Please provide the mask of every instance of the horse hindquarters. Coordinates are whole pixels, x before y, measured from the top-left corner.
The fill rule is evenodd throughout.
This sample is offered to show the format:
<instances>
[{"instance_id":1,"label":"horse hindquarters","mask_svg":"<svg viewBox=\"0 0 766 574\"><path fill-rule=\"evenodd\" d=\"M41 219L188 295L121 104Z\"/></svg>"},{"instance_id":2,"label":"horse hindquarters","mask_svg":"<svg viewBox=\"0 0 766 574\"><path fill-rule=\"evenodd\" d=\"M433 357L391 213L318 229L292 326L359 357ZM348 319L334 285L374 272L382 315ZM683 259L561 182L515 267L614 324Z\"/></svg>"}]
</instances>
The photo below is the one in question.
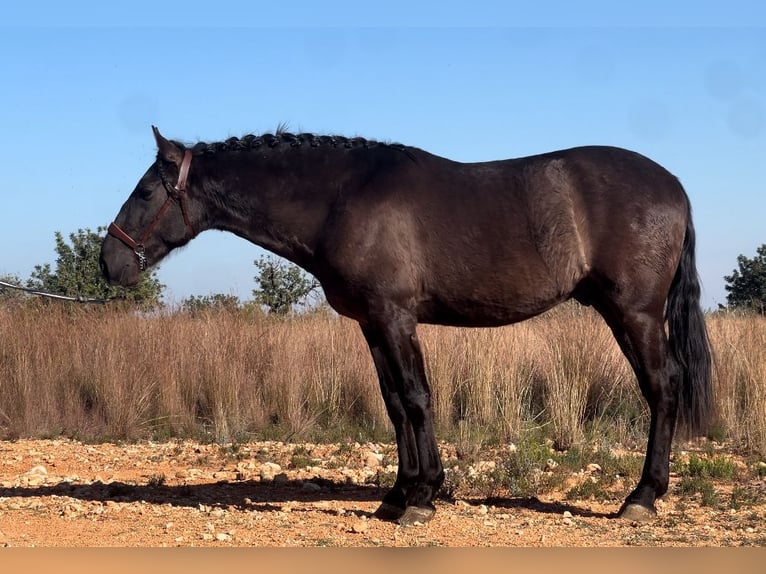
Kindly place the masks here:
<instances>
[{"instance_id":1,"label":"horse hindquarters","mask_svg":"<svg viewBox=\"0 0 766 574\"><path fill-rule=\"evenodd\" d=\"M653 502L667 491L669 480L669 458L680 407L682 423L694 432L699 432L707 419L710 405L710 352L699 300L699 286L694 259L694 231L687 199L684 201L685 220L684 236L676 269L665 269L654 266L641 264L641 260L623 262L618 274L614 269L611 276L621 278L600 290L589 290L589 301L604 317L635 373L642 392L648 403L651 415L649 436L644 466L639 484L627 498L620 511L621 516L631 519L648 519L657 514ZM669 325L669 338L664 325L666 312ZM639 255L647 251L635 250Z\"/></svg>"}]
</instances>

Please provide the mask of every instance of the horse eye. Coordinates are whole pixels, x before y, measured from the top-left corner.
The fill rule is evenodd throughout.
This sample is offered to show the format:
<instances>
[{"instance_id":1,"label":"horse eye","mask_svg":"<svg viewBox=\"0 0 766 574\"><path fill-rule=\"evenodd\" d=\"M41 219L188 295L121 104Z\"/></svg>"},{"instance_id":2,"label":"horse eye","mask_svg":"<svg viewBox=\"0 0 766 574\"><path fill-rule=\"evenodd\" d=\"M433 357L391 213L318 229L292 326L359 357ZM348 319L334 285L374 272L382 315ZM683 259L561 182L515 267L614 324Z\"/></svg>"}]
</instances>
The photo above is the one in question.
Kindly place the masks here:
<instances>
[{"instance_id":1,"label":"horse eye","mask_svg":"<svg viewBox=\"0 0 766 574\"><path fill-rule=\"evenodd\" d=\"M140 188L138 191L139 198L143 200L150 200L153 192L153 189L149 188Z\"/></svg>"}]
</instances>

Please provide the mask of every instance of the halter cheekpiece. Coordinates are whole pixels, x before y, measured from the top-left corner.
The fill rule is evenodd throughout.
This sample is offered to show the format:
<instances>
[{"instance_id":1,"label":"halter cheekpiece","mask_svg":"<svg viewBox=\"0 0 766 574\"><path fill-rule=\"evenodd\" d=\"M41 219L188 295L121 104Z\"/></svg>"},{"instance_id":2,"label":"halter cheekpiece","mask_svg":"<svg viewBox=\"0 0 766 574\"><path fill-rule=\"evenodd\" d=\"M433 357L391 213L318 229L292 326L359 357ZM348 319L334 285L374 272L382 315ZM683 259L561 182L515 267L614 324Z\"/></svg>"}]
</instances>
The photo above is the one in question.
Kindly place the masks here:
<instances>
[{"instance_id":1,"label":"halter cheekpiece","mask_svg":"<svg viewBox=\"0 0 766 574\"><path fill-rule=\"evenodd\" d=\"M194 236L195 230L189 219L186 200L187 196L186 192L188 175L192 158L192 151L187 149L180 166L178 180L175 186L170 185L164 175L160 161L158 167L161 180L168 196L154 217L145 231L138 240L134 239L114 222L110 223L106 234L115 237L133 250L138 260L139 268L143 272L146 268L146 259L144 243L154 230L172 202L179 202L185 225Z\"/></svg>"}]
</instances>

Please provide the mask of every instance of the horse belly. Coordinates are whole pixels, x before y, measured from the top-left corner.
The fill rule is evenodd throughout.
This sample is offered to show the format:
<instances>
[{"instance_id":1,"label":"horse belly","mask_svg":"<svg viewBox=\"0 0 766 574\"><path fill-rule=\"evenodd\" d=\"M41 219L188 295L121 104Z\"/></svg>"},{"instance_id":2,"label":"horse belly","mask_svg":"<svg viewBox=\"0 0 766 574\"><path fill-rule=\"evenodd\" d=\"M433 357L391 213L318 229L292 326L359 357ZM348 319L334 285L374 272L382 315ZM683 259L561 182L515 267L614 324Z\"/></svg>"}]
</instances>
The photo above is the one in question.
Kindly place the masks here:
<instances>
[{"instance_id":1,"label":"horse belly","mask_svg":"<svg viewBox=\"0 0 766 574\"><path fill-rule=\"evenodd\" d=\"M483 274L472 274L468 277L457 277L445 278L426 291L417 307L417 314L419 322L459 326L498 326L522 321L546 311L568 297L569 293L561 293L545 269L534 265L528 265L525 269L514 272Z\"/></svg>"},{"instance_id":2,"label":"horse belly","mask_svg":"<svg viewBox=\"0 0 766 574\"><path fill-rule=\"evenodd\" d=\"M484 301L464 301L459 303L453 302L449 304L439 301L425 300L417 308L418 322L425 323L463 327L492 327L506 325L519 322L528 319L541 313L556 305L559 302L539 302L533 305L501 304Z\"/></svg>"}]
</instances>

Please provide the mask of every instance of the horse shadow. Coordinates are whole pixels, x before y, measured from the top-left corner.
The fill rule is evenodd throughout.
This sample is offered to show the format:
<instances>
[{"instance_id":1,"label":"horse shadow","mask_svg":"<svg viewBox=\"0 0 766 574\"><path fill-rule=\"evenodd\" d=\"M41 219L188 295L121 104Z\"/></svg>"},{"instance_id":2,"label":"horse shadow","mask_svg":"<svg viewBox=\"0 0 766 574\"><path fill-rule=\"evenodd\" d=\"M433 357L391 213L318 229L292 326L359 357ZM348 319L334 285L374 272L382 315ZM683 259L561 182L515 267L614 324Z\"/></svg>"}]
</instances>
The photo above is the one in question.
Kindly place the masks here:
<instances>
[{"instance_id":1,"label":"horse shadow","mask_svg":"<svg viewBox=\"0 0 766 574\"><path fill-rule=\"evenodd\" d=\"M93 502L140 503L181 507L214 509L218 508L257 511L280 511L287 502L309 503L339 501L347 503L376 501L382 498L384 490L374 485L355 485L327 480L312 481L318 488L305 489L306 481L288 480L279 482L246 480L242 481L221 481L210 483L167 485L161 480L150 480L146 485L115 481L104 483L98 481L86 484L64 482L55 485L0 487L0 498L18 498L58 496ZM334 509L317 507L317 510L335 514Z\"/></svg>"},{"instance_id":2,"label":"horse shadow","mask_svg":"<svg viewBox=\"0 0 766 574\"><path fill-rule=\"evenodd\" d=\"M582 508L570 504L557 501L543 501L533 495L532 497L510 498L491 497L486 499L482 504L494 506L497 508L514 509L524 509L543 514L550 514L561 515L567 511L571 513L573 517L590 518L604 518L611 519L618 518L618 512L600 512Z\"/></svg>"},{"instance_id":3,"label":"horse shadow","mask_svg":"<svg viewBox=\"0 0 766 574\"><path fill-rule=\"evenodd\" d=\"M380 501L386 492L385 488L375 484L363 485L325 479L313 479L308 481L298 480L287 480L279 482L246 480L242 481L221 481L210 483L167 485L161 480L150 480L148 484L136 484L117 481L105 483L98 481L86 484L64 482L53 485L0 487L0 498L67 497L89 502L141 503L182 507L215 509L219 508L246 511L269 512L281 511L287 502L316 503L336 501L346 503L363 503ZM617 513L596 512L556 501L542 501L536 497L521 497L515 498L489 497L464 500L468 505L474 507L485 505L497 508L527 510L539 513L560 515L568 510L573 516L595 518L617 518ZM334 515L338 512L334 508L317 506L316 511ZM371 518L373 513L352 509L353 514ZM440 502L451 505L456 499L440 496ZM306 483L316 485L307 489Z\"/></svg>"}]
</instances>

